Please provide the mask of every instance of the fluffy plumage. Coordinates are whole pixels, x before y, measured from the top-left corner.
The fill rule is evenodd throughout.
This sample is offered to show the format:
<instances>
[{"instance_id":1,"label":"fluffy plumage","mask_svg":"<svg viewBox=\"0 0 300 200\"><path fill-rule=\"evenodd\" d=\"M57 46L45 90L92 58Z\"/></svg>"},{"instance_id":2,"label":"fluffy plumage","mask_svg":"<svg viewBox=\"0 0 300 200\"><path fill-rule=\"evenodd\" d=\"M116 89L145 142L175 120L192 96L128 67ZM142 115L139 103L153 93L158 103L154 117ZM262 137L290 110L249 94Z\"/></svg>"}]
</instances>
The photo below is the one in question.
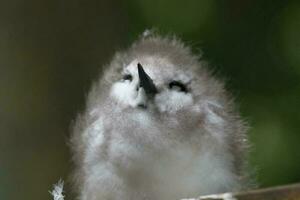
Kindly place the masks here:
<instances>
[{"instance_id":1,"label":"fluffy plumage","mask_svg":"<svg viewBox=\"0 0 300 200\"><path fill-rule=\"evenodd\" d=\"M245 155L247 144L245 133L245 126L233 106L233 102L226 92L222 83L214 78L207 70L207 64L198 57L192 54L190 49L177 39L151 35L142 37L126 51L117 53L105 70L99 81L94 84L89 94L85 112L79 115L75 124L71 141L76 167L74 175L80 200L173 200L188 197L239 190L248 187L249 182L245 170ZM146 87L141 84L141 77L137 67L139 63L158 91L150 95Z\"/></svg>"}]
</instances>

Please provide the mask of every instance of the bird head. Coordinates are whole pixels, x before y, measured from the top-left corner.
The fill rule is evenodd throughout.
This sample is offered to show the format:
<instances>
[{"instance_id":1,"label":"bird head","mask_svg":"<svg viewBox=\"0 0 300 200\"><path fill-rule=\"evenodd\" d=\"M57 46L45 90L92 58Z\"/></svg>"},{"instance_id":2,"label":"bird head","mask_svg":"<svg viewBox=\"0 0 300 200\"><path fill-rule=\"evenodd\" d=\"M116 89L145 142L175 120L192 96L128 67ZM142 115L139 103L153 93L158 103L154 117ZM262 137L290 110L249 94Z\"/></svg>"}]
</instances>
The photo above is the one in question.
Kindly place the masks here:
<instances>
[{"instance_id":1,"label":"bird head","mask_svg":"<svg viewBox=\"0 0 300 200\"><path fill-rule=\"evenodd\" d=\"M136 120L137 118L134 114L142 115L141 121L145 121L149 119L168 128L178 129L189 132L191 128L198 129L203 123L207 127L214 127L221 130L224 125L223 114L227 113L227 109L230 102L227 98L222 83L213 78L207 70L206 63L201 61L198 56L194 56L188 48L178 41L166 38L156 37L141 39L126 51L116 54L110 65L108 65L100 83L98 84L102 88L97 88L91 94L96 105L102 103L101 109L98 113L105 112L117 113L114 118L124 116L122 122L126 123L126 119L131 119ZM106 97L106 101L102 100Z\"/></svg>"}]
</instances>

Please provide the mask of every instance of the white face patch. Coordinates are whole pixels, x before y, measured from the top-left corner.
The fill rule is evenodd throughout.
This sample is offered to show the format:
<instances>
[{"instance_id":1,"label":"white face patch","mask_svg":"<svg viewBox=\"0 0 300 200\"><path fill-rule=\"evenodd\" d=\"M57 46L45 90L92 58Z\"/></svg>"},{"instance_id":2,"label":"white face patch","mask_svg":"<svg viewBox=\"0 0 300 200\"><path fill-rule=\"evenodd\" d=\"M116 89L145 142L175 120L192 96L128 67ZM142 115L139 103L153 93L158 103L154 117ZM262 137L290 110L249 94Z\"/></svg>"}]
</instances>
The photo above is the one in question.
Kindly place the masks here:
<instances>
[{"instance_id":1,"label":"white face patch","mask_svg":"<svg viewBox=\"0 0 300 200\"><path fill-rule=\"evenodd\" d=\"M133 84L132 84L128 81L124 81L122 82L117 82L114 84L113 85L111 91L111 95L117 102L122 104L125 105L131 105L136 97L137 97L137 93L135 89Z\"/></svg>"},{"instance_id":2,"label":"white face patch","mask_svg":"<svg viewBox=\"0 0 300 200\"><path fill-rule=\"evenodd\" d=\"M161 112L176 113L174 112L178 111L183 108L189 106L193 104L193 99L191 94L190 93L186 93L174 90L166 90L162 92L155 97L155 103L159 110Z\"/></svg>"},{"instance_id":3,"label":"white face patch","mask_svg":"<svg viewBox=\"0 0 300 200\"><path fill-rule=\"evenodd\" d=\"M146 104L146 96L145 91L141 87L138 91L136 90L137 84L133 83L129 81L125 81L121 82L122 81L114 83L111 90L111 97L113 97L118 103L124 107L131 106L131 107L135 107L140 104Z\"/></svg>"}]
</instances>

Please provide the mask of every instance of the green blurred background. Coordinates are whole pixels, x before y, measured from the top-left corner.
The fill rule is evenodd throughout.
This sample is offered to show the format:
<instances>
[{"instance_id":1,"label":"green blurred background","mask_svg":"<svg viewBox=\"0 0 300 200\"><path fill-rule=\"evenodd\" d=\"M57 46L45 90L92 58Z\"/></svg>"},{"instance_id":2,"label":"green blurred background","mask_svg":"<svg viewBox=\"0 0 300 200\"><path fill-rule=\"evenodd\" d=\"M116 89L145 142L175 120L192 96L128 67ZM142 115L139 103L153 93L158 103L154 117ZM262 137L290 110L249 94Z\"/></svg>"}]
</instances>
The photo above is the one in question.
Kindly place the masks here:
<instances>
[{"instance_id":1,"label":"green blurred background","mask_svg":"<svg viewBox=\"0 0 300 200\"><path fill-rule=\"evenodd\" d=\"M115 51L126 48L144 29L155 27L163 33L175 33L197 52L202 49L206 59L210 61L212 69L226 79L228 88L235 96L242 114L252 127L249 132L252 148L250 163L257 171L258 182L263 187L300 182L300 154L299 150L300 130L300 1L282 0L190 0L183 1L161 0L98 1L70 0L12 0L0 2L0 199L13 199L32 200L51 199L48 191L59 178L66 179L72 167L69 150L66 144L70 133L69 127L77 112L83 108L85 96L92 81L98 77L102 65L108 62Z\"/></svg>"}]
</instances>

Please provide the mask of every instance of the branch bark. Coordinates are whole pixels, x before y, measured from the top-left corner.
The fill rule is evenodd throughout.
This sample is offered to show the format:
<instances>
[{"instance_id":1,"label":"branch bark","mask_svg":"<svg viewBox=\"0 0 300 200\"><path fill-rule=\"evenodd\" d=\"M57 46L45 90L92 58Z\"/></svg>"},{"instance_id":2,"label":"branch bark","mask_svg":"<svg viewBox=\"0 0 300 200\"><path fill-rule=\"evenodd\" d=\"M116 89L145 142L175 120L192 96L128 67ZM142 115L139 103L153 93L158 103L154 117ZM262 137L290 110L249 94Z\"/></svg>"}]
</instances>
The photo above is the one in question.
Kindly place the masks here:
<instances>
[{"instance_id":1,"label":"branch bark","mask_svg":"<svg viewBox=\"0 0 300 200\"><path fill-rule=\"evenodd\" d=\"M300 200L300 183L296 184L269 188L264 189L260 189L256 190L243 192L239 193L228 193L212 195L204 196L194 199L181 199L184 200Z\"/></svg>"}]
</instances>

